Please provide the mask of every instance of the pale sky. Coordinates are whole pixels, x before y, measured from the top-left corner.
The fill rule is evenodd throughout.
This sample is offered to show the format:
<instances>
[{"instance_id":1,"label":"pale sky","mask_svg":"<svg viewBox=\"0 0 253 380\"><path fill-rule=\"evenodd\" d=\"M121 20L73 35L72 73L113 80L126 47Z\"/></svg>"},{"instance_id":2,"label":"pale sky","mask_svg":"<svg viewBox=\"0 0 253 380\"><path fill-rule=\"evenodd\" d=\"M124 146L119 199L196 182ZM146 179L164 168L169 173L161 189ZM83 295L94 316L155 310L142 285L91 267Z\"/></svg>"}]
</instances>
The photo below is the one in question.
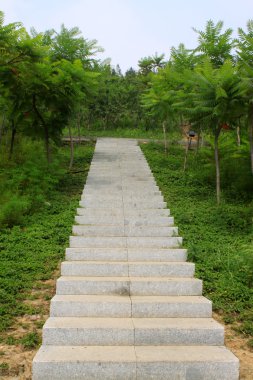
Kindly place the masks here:
<instances>
[{"instance_id":1,"label":"pale sky","mask_svg":"<svg viewBox=\"0 0 253 380\"><path fill-rule=\"evenodd\" d=\"M194 48L197 44L197 36L192 27L203 30L207 20L211 19L215 21L222 20L225 28L231 27L236 32L238 27L246 28L246 24L249 19L253 19L253 0L0 0L0 8L5 14L5 23L21 21L28 30L33 26L39 32L53 28L58 30L63 22L68 28L78 26L81 30L85 38L98 40L98 44L106 50L99 58L111 57L113 65L119 64L123 72L130 67L137 68L139 59L145 56L164 53L168 59L170 48L182 42L189 48Z\"/></svg>"}]
</instances>

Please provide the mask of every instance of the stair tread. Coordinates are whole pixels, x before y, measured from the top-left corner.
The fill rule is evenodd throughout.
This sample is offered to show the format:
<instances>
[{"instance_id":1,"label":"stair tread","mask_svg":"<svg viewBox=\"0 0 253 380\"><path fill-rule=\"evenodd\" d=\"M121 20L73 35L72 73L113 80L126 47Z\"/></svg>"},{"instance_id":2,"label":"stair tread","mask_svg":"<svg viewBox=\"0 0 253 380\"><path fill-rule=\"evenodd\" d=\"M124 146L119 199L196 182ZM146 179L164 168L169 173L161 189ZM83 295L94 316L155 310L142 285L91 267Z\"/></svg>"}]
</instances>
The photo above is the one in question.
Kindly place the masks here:
<instances>
[{"instance_id":1,"label":"stair tread","mask_svg":"<svg viewBox=\"0 0 253 380\"><path fill-rule=\"evenodd\" d=\"M203 296L138 296L130 295L132 296L126 295L61 295L55 294L51 301L58 302L64 301L73 302L117 302L124 302L129 303L130 301L134 302L143 303L190 303L192 304L197 303L206 303L210 305L211 301Z\"/></svg>"},{"instance_id":2,"label":"stair tread","mask_svg":"<svg viewBox=\"0 0 253 380\"><path fill-rule=\"evenodd\" d=\"M178 329L207 329L216 330L214 329L224 330L223 326L217 322L212 318L138 318L134 317L124 318L117 318L85 317L50 317L46 322L44 328L70 328L74 329L97 328L99 329L103 328L126 329L138 328L153 329L163 329L167 328Z\"/></svg>"},{"instance_id":3,"label":"stair tread","mask_svg":"<svg viewBox=\"0 0 253 380\"><path fill-rule=\"evenodd\" d=\"M52 346L44 346L42 345L35 357L33 362L78 362L82 361L95 362L175 362L223 362L238 363L238 359L227 349L223 346L145 346Z\"/></svg>"}]
</instances>

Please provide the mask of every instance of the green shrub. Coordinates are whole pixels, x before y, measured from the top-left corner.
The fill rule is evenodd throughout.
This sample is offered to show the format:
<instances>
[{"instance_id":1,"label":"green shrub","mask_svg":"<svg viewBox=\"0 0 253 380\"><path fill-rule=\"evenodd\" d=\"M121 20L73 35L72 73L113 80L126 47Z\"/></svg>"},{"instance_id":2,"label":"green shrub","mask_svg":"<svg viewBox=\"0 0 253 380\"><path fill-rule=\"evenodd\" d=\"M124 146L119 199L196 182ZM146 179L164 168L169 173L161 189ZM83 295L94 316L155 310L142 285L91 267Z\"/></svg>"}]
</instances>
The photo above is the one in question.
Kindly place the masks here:
<instances>
[{"instance_id":1,"label":"green shrub","mask_svg":"<svg viewBox=\"0 0 253 380\"><path fill-rule=\"evenodd\" d=\"M31 332L27 334L21 339L21 344L27 349L31 349L35 348L40 344L40 340L39 335L35 332Z\"/></svg>"},{"instance_id":2,"label":"green shrub","mask_svg":"<svg viewBox=\"0 0 253 380\"><path fill-rule=\"evenodd\" d=\"M13 195L12 198L8 199L1 207L0 214L0 227L6 226L8 227L12 227L15 225L22 224L24 215L29 211L31 204L29 200L27 198L16 195Z\"/></svg>"}]
</instances>

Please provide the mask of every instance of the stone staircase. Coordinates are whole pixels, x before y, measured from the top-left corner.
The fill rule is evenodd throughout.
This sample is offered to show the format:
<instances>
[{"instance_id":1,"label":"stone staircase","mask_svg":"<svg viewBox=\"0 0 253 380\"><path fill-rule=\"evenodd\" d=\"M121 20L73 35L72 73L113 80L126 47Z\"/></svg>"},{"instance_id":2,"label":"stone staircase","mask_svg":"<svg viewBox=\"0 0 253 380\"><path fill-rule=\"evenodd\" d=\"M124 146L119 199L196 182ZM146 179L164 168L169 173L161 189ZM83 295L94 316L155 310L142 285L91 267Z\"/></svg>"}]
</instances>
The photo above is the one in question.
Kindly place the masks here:
<instances>
[{"instance_id":1,"label":"stone staircase","mask_svg":"<svg viewBox=\"0 0 253 380\"><path fill-rule=\"evenodd\" d=\"M43 329L43 344L33 360L33 380L75 379L122 380L134 379L175 380L238 380L238 359L224 347L224 328L213 319L211 302L202 296L202 282L194 277L194 264L186 262L187 252L182 247L182 238L178 236L178 231L145 159L136 141L120 139L98 139L93 159L73 228L73 234L70 238L70 247L66 251L66 261L62 263L61 276L58 280L56 294L51 302L50 318L46 322Z\"/></svg>"}]
</instances>

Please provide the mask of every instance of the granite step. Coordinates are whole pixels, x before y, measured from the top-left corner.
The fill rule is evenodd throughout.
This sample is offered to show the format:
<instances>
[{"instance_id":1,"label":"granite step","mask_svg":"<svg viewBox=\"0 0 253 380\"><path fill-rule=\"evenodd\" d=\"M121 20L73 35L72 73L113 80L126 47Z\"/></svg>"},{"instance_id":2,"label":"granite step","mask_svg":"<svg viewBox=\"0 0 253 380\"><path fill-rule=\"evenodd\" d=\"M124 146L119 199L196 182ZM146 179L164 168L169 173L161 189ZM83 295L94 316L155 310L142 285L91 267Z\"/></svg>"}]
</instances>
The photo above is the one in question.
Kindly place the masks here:
<instances>
[{"instance_id":1,"label":"granite step","mask_svg":"<svg viewBox=\"0 0 253 380\"><path fill-rule=\"evenodd\" d=\"M214 380L239 380L239 363L237 358L223 346L106 346L45 346L43 345L35 357L33 363L33 380L68 380L72 379L79 380L90 380L94 379L103 380Z\"/></svg>"},{"instance_id":2,"label":"granite step","mask_svg":"<svg viewBox=\"0 0 253 380\"><path fill-rule=\"evenodd\" d=\"M66 260L71 261L114 261L116 262L121 261L135 261L139 262L144 261L158 261L181 262L186 261L187 257L187 250L182 248L163 248L159 249L153 248L66 248Z\"/></svg>"},{"instance_id":3,"label":"granite step","mask_svg":"<svg viewBox=\"0 0 253 380\"><path fill-rule=\"evenodd\" d=\"M141 277L94 277L72 276L62 276L57 280L56 287L56 294L66 294L101 295L120 295L165 296L174 295L172 296L195 295L197 296L202 294L202 281L198 279L192 278L162 277L147 277L149 278Z\"/></svg>"},{"instance_id":4,"label":"granite step","mask_svg":"<svg viewBox=\"0 0 253 380\"><path fill-rule=\"evenodd\" d=\"M61 295L57 294L51 299L50 315L53 317L94 317L112 317L116 318L121 317L152 318L211 318L212 314L212 302L203 296L144 296L98 295Z\"/></svg>"},{"instance_id":5,"label":"granite step","mask_svg":"<svg viewBox=\"0 0 253 380\"><path fill-rule=\"evenodd\" d=\"M64 276L80 276L113 277L113 276L118 277L122 276L125 277L175 277L184 277L191 278L194 274L195 266L193 263L183 262L149 262L145 261L141 262L133 262L129 261L125 262L97 261L66 261L61 264L61 274Z\"/></svg>"},{"instance_id":6,"label":"granite step","mask_svg":"<svg viewBox=\"0 0 253 380\"><path fill-rule=\"evenodd\" d=\"M73 346L99 345L110 346L124 346L135 345L139 346L146 345L156 345L160 346L167 345L224 345L224 327L211 318L112 318L102 317L50 317L46 322L43 328L43 345L50 345Z\"/></svg>"}]
</instances>

